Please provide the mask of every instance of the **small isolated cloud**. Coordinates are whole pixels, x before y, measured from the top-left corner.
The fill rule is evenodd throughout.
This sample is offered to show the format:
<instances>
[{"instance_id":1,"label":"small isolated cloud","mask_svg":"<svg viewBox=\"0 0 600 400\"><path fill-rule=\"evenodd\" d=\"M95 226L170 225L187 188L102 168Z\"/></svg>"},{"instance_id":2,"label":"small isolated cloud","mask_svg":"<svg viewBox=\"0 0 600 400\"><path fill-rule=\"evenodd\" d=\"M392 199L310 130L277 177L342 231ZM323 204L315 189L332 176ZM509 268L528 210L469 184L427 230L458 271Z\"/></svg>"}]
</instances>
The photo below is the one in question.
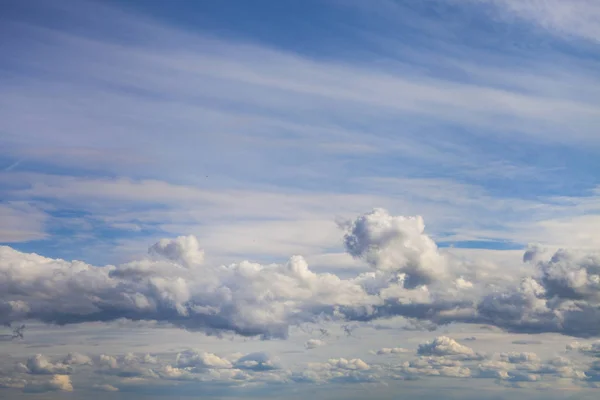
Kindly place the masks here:
<instances>
[{"instance_id":1,"label":"small isolated cloud","mask_svg":"<svg viewBox=\"0 0 600 400\"><path fill-rule=\"evenodd\" d=\"M511 352L509 353L500 353L500 361L516 364L517 363L536 363L541 362L537 354L530 352Z\"/></svg>"},{"instance_id":2,"label":"small isolated cloud","mask_svg":"<svg viewBox=\"0 0 600 400\"><path fill-rule=\"evenodd\" d=\"M379 355L398 354L408 353L411 351L410 350L403 348L397 347L393 347L395 348L382 348L376 351L375 354Z\"/></svg>"},{"instance_id":3,"label":"small isolated cloud","mask_svg":"<svg viewBox=\"0 0 600 400\"><path fill-rule=\"evenodd\" d=\"M234 367L242 370L265 371L275 370L280 368L278 360L271 357L268 353L264 352L254 352L256 353L251 353L237 359L234 364Z\"/></svg>"},{"instance_id":4,"label":"small isolated cloud","mask_svg":"<svg viewBox=\"0 0 600 400\"><path fill-rule=\"evenodd\" d=\"M535 345L542 344L543 342L539 340L530 340L527 339L523 340L516 340L512 341L512 344L523 345Z\"/></svg>"},{"instance_id":5,"label":"small isolated cloud","mask_svg":"<svg viewBox=\"0 0 600 400\"><path fill-rule=\"evenodd\" d=\"M92 384L92 389L97 391L106 392L116 392L120 390L116 387L109 384L94 384L93 386Z\"/></svg>"},{"instance_id":6,"label":"small isolated cloud","mask_svg":"<svg viewBox=\"0 0 600 400\"><path fill-rule=\"evenodd\" d=\"M39 393L53 391L58 391L73 392L73 387L69 375L61 375L57 374L46 380L36 380L29 383L23 388L27 392L32 392Z\"/></svg>"},{"instance_id":7,"label":"small isolated cloud","mask_svg":"<svg viewBox=\"0 0 600 400\"><path fill-rule=\"evenodd\" d=\"M417 350L417 354L423 356L436 356L440 357L449 356L476 357L477 355L474 350L464 345L462 345L453 339L445 336L440 336L429 342L420 344Z\"/></svg>"},{"instance_id":8,"label":"small isolated cloud","mask_svg":"<svg viewBox=\"0 0 600 400\"><path fill-rule=\"evenodd\" d=\"M326 345L326 342L323 341L319 339L310 339L306 341L305 346L308 349L313 349Z\"/></svg>"},{"instance_id":9,"label":"small isolated cloud","mask_svg":"<svg viewBox=\"0 0 600 400\"><path fill-rule=\"evenodd\" d=\"M370 368L367 363L360 359L350 359L350 360L343 358L337 359L329 359L328 364L332 366L340 369L355 370L369 370Z\"/></svg>"},{"instance_id":10,"label":"small isolated cloud","mask_svg":"<svg viewBox=\"0 0 600 400\"><path fill-rule=\"evenodd\" d=\"M200 247L200 245L196 237L191 235L189 236L181 236L174 239L162 239L148 249L151 255L159 256L188 267L195 265L201 265L204 261L204 252Z\"/></svg>"}]
</instances>

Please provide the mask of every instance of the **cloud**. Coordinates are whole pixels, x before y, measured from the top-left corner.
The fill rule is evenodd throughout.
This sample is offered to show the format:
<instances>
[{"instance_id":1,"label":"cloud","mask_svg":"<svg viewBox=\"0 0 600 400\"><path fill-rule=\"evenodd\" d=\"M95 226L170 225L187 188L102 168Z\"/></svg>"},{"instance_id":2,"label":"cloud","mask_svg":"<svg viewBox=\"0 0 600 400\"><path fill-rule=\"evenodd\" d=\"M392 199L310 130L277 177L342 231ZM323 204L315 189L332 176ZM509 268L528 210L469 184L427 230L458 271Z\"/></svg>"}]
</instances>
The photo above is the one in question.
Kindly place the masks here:
<instances>
[{"instance_id":1,"label":"cloud","mask_svg":"<svg viewBox=\"0 0 600 400\"><path fill-rule=\"evenodd\" d=\"M511 352L509 353L504 353L500 354L501 361L511 363L538 363L540 360L536 353L528 352Z\"/></svg>"},{"instance_id":2,"label":"cloud","mask_svg":"<svg viewBox=\"0 0 600 400\"><path fill-rule=\"evenodd\" d=\"M450 356L460 356L466 358L472 358L477 357L476 352L472 349L459 343L453 339L445 336L440 336L429 342L420 344L417 350L417 354L423 356L437 356L441 357Z\"/></svg>"},{"instance_id":3,"label":"cloud","mask_svg":"<svg viewBox=\"0 0 600 400\"><path fill-rule=\"evenodd\" d=\"M46 357L41 354L37 354L27 360L26 366L29 373L34 374L63 374L70 373L71 370L69 366L62 363L53 363L49 361Z\"/></svg>"},{"instance_id":4,"label":"cloud","mask_svg":"<svg viewBox=\"0 0 600 400\"><path fill-rule=\"evenodd\" d=\"M26 382L27 383L25 379L15 378L13 377L4 376L0 377L0 388L22 389L26 386Z\"/></svg>"},{"instance_id":5,"label":"cloud","mask_svg":"<svg viewBox=\"0 0 600 400\"><path fill-rule=\"evenodd\" d=\"M435 242L423 232L425 227L422 217L394 217L388 214L386 210L380 209L375 210L359 217L353 221L345 221L340 224L347 230L344 240L346 249L352 256L363 259L374 268L381 271L405 273L406 277L404 281L405 287L410 288L431 283L445 276L445 260L439 253Z\"/></svg>"},{"instance_id":6,"label":"cloud","mask_svg":"<svg viewBox=\"0 0 600 400\"><path fill-rule=\"evenodd\" d=\"M158 242L149 248L149 253L155 255L161 256L172 261L188 267L190 266L203 264L204 258L204 251L200 247L198 240L195 236L181 236L173 240L163 239Z\"/></svg>"},{"instance_id":7,"label":"cloud","mask_svg":"<svg viewBox=\"0 0 600 400\"><path fill-rule=\"evenodd\" d=\"M588 343L587 344L576 342L574 342L567 345L567 350L576 350L588 356L596 357L600 357L600 342Z\"/></svg>"},{"instance_id":8,"label":"cloud","mask_svg":"<svg viewBox=\"0 0 600 400\"><path fill-rule=\"evenodd\" d=\"M555 297L567 300L584 300L598 302L600 301L600 256L591 254L578 254L564 250L558 250L548 262L539 262L538 267L542 275L541 281L549 297Z\"/></svg>"},{"instance_id":9,"label":"cloud","mask_svg":"<svg viewBox=\"0 0 600 400\"><path fill-rule=\"evenodd\" d=\"M372 367L361 359L356 358L352 359L340 358L334 358L322 363L309 363L301 372L297 371L292 374L291 379L296 382L317 383L329 382L346 383L355 383L380 382L380 377L372 371Z\"/></svg>"},{"instance_id":10,"label":"cloud","mask_svg":"<svg viewBox=\"0 0 600 400\"><path fill-rule=\"evenodd\" d=\"M535 340L523 339L525 340L518 339L520 340L516 340L512 341L513 344L522 345L531 345L542 344L543 342L539 340Z\"/></svg>"},{"instance_id":11,"label":"cloud","mask_svg":"<svg viewBox=\"0 0 600 400\"><path fill-rule=\"evenodd\" d=\"M28 383L24 388L24 391L29 392L41 392L58 391L73 392L73 387L69 375L60 375L56 374L58 375L53 375L50 379L46 380L39 380Z\"/></svg>"},{"instance_id":12,"label":"cloud","mask_svg":"<svg viewBox=\"0 0 600 400\"><path fill-rule=\"evenodd\" d=\"M116 387L109 384L94 384L92 387L92 389L99 391L106 392L116 392L120 390Z\"/></svg>"},{"instance_id":13,"label":"cloud","mask_svg":"<svg viewBox=\"0 0 600 400\"><path fill-rule=\"evenodd\" d=\"M176 362L175 365L180 368L191 368L204 369L213 368L217 369L222 368L232 368L232 363L228 360L220 357L212 353L200 352L192 350L188 350L177 354Z\"/></svg>"},{"instance_id":14,"label":"cloud","mask_svg":"<svg viewBox=\"0 0 600 400\"><path fill-rule=\"evenodd\" d=\"M118 360L114 357L109 355L101 354L98 358L97 362L99 366L104 367L110 369L117 369L119 365Z\"/></svg>"},{"instance_id":15,"label":"cloud","mask_svg":"<svg viewBox=\"0 0 600 400\"><path fill-rule=\"evenodd\" d=\"M68 261L19 252L7 246L0 247L0 321L6 324L29 319L60 324L126 319L130 320L167 322L182 328L213 334L232 332L246 336L287 337L290 326L329 320L350 321L366 321L397 316L407 317L410 323L434 329L440 325L455 322L485 324L513 331L530 333L555 332L584 337L597 335L599 331L594 324L600 303L598 276L600 258L590 254L582 254L559 250L547 261L538 257L532 276L507 276L499 269L482 272L476 263L468 263L439 252L434 241L424 233L420 217L393 217L380 208L345 223L345 244L351 254L365 259L375 270L344 279L334 274L312 272L303 256L292 256L287 263L264 265L247 261L226 265L207 265L197 239L191 236L162 240L150 247L150 256L122 264L98 267L79 261ZM421 354L448 354L453 351L473 354L452 339L441 337L429 344L422 345Z\"/></svg>"},{"instance_id":16,"label":"cloud","mask_svg":"<svg viewBox=\"0 0 600 400\"><path fill-rule=\"evenodd\" d=\"M457 360L448 359L443 356L437 356L433 357L423 357L410 361L404 362L397 371L406 379L416 379L425 376L437 376L457 378L466 378L471 376L471 370L467 367Z\"/></svg>"},{"instance_id":17,"label":"cloud","mask_svg":"<svg viewBox=\"0 0 600 400\"><path fill-rule=\"evenodd\" d=\"M600 21L600 6L593 0L574 0L567 2L560 0L547 0L543 1L529 0L470 0L474 2L481 2L496 5L498 10L503 10L508 14L533 23L539 27L559 36L584 39L596 42L600 41L600 29L597 25Z\"/></svg>"},{"instance_id":18,"label":"cloud","mask_svg":"<svg viewBox=\"0 0 600 400\"><path fill-rule=\"evenodd\" d=\"M382 348L376 351L375 354L380 355L397 354L408 353L410 350L402 348L396 347L392 348Z\"/></svg>"},{"instance_id":19,"label":"cloud","mask_svg":"<svg viewBox=\"0 0 600 400\"><path fill-rule=\"evenodd\" d=\"M313 349L326 345L326 342L323 341L319 339L310 339L306 341L305 346L308 349Z\"/></svg>"},{"instance_id":20,"label":"cloud","mask_svg":"<svg viewBox=\"0 0 600 400\"><path fill-rule=\"evenodd\" d=\"M233 363L234 367L242 370L263 371L269 371L281 368L277 359L273 359L268 353L264 352L255 352L243 356L238 359Z\"/></svg>"},{"instance_id":21,"label":"cloud","mask_svg":"<svg viewBox=\"0 0 600 400\"><path fill-rule=\"evenodd\" d=\"M64 359L61 364L68 365L92 365L93 363L92 359L88 356L80 353L69 353Z\"/></svg>"},{"instance_id":22,"label":"cloud","mask_svg":"<svg viewBox=\"0 0 600 400\"><path fill-rule=\"evenodd\" d=\"M49 216L37 207L24 201L15 201L13 202L0 203L0 218L3 222L0 228L0 242L5 243L21 242L44 239L48 236L45 230L45 224Z\"/></svg>"},{"instance_id":23,"label":"cloud","mask_svg":"<svg viewBox=\"0 0 600 400\"><path fill-rule=\"evenodd\" d=\"M142 374L132 372L144 370L144 355L129 353L121 356L105 355L101 357L93 357L94 365L101 368L90 368L83 364L72 365L74 375L84 388L99 391L117 391L125 387L151 388L168 387L172 390L176 386L216 384L225 387L264 387L295 383L325 384L330 383L377 383L388 384L393 380L410 380L424 378L470 378L493 379L499 384L510 385L526 382L555 383L569 381L582 387L598 381L599 363L581 364L565 357L556 357L544 362L532 353L496 353L485 361L475 357L464 357L465 349L458 351L443 350L435 355L421 355L414 359L397 364L391 363L368 363L359 358L333 357L322 362L297 363L284 367L266 352L258 352L246 354L232 354L226 357L221 357L211 353L193 350L172 354L166 353ZM3 372L0 387L23 389L29 392L39 392L55 390L73 390L69 380L56 373L47 379L24 380L21 375L28 372L22 371L12 376L7 372ZM117 361L108 370L104 361L108 359ZM193 386L199 390L213 386Z\"/></svg>"},{"instance_id":24,"label":"cloud","mask_svg":"<svg viewBox=\"0 0 600 400\"><path fill-rule=\"evenodd\" d=\"M597 254L558 250L547 260L538 260L535 264L536 272L534 276L522 279L521 283L506 291L486 294L478 306L479 315L497 326L514 331L527 332L559 332L574 336L587 337L596 336L600 326L596 324L600 302L599 280L600 260Z\"/></svg>"}]
</instances>

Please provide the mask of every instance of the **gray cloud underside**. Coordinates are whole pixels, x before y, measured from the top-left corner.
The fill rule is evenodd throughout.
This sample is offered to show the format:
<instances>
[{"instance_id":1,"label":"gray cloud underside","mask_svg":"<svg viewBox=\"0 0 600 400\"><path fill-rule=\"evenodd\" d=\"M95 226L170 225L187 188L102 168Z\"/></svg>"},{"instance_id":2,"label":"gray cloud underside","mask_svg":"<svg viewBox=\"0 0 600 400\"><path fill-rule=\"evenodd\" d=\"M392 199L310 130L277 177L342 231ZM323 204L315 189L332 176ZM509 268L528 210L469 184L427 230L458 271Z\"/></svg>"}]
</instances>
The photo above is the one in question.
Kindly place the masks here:
<instances>
[{"instance_id":1,"label":"gray cloud underside","mask_svg":"<svg viewBox=\"0 0 600 400\"><path fill-rule=\"evenodd\" d=\"M352 220L339 223L345 231L344 244L351 255L366 262L373 270L350 279L342 279L333 274L312 272L302 257L294 256L283 265L262 265L244 261L237 264L216 266L204 265L204 253L195 237L191 236L162 240L151 247L147 258L115 266L93 266L80 261L67 261L18 252L10 247L0 247L0 323L6 324L31 319L58 324L67 324L121 319L162 321L187 329L213 334L232 332L246 336L261 336L265 338L285 338L291 325L332 320L363 321L402 316L434 324L460 322L492 325L509 331L530 333L555 332L581 337L599 336L600 330L600 257L561 250L548 259L541 249L528 249L522 275L507 280L505 271L485 269L477 264L461 261L438 249L434 241L425 232L422 217L395 217L380 208Z\"/></svg>"}]
</instances>

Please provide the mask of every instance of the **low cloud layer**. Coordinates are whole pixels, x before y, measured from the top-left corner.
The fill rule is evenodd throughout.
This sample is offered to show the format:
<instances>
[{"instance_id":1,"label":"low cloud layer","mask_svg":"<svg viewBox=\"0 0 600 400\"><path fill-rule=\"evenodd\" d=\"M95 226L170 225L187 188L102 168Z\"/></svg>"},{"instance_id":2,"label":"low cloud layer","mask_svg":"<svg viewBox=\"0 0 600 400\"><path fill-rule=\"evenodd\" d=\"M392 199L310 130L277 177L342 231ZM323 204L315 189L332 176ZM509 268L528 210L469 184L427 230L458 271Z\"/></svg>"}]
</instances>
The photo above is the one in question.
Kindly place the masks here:
<instances>
[{"instance_id":1,"label":"low cloud layer","mask_svg":"<svg viewBox=\"0 0 600 400\"><path fill-rule=\"evenodd\" d=\"M0 247L0 323L7 324L32 319L49 323L64 324L122 319L162 321L187 329L213 334L232 332L242 335L286 338L291 325L329 320L365 321L396 316L402 316L433 325L455 322L484 323L517 332L557 332L579 337L598 336L600 331L600 257L560 250L547 260L539 249L527 250L524 269L532 272L512 281L498 273L482 273L477 264L459 261L438 249L434 241L425 233L421 217L393 217L380 208L341 224L345 230L344 243L350 254L365 261L374 270L349 279L343 279L333 274L312 272L302 256L293 256L284 264L262 265L246 261L229 265L212 266L204 264L204 252L194 236L162 240L150 247L148 258L114 266L96 267L80 261L68 261L19 252L9 247ZM434 343L431 353L452 348L452 343ZM316 347L316 343L307 343L308 348Z\"/></svg>"},{"instance_id":2,"label":"low cloud layer","mask_svg":"<svg viewBox=\"0 0 600 400\"><path fill-rule=\"evenodd\" d=\"M441 378L478 379L492 380L501 385L517 387L536 387L541 384L566 385L573 387L595 387L598 381L600 367L597 361L557 357L545 359L532 352L519 353L513 352L481 354L449 337L440 336L430 341L421 343L416 350L389 348L371 352L375 358L371 360L354 357L334 357L315 362L286 364L265 352L241 353L217 353L196 349L189 349L176 353L170 352L157 355L128 353L119 355L92 355L72 353L65 356L50 357L39 354L17 363L10 369L3 370L0 380L0 388L15 389L27 392L71 391L87 390L111 392L150 388L168 387L171 394L176 386L213 384L232 389L277 385L306 384L353 383L387 384L394 380L407 380Z\"/></svg>"}]
</instances>

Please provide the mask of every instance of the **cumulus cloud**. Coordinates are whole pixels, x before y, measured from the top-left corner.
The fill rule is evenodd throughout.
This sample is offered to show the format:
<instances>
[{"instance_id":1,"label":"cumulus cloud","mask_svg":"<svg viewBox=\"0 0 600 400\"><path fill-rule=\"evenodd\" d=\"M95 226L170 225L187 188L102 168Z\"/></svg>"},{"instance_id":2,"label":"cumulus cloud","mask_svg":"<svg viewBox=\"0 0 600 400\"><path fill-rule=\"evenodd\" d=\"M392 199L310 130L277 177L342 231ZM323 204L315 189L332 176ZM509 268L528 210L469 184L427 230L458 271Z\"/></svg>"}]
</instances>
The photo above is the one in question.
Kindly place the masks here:
<instances>
[{"instance_id":1,"label":"cumulus cloud","mask_svg":"<svg viewBox=\"0 0 600 400\"><path fill-rule=\"evenodd\" d=\"M534 275L523 279L520 284L504 290L486 294L477 306L478 316L488 323L513 331L533 333L546 332L558 332L574 336L585 337L597 336L600 331L600 257L596 254L586 254L559 249L549 260L538 259L535 263L536 270Z\"/></svg>"},{"instance_id":2,"label":"cumulus cloud","mask_svg":"<svg viewBox=\"0 0 600 400\"><path fill-rule=\"evenodd\" d=\"M434 357L422 357L409 361L405 362L397 369L403 378L408 379L414 379L425 376L437 376L459 378L471 377L471 369L465 366L458 360L448 359L442 356L436 356Z\"/></svg>"},{"instance_id":3,"label":"cumulus cloud","mask_svg":"<svg viewBox=\"0 0 600 400\"><path fill-rule=\"evenodd\" d=\"M596 342L590 343L585 343L573 342L567 345L566 348L571 351L574 350L581 352L583 354L594 357L600 357L600 341Z\"/></svg>"},{"instance_id":4,"label":"cumulus cloud","mask_svg":"<svg viewBox=\"0 0 600 400\"><path fill-rule=\"evenodd\" d=\"M83 354L77 353L70 353L64 358L65 359L61 362L66 365L91 365L93 364L92 359L88 356Z\"/></svg>"},{"instance_id":5,"label":"cumulus cloud","mask_svg":"<svg viewBox=\"0 0 600 400\"><path fill-rule=\"evenodd\" d=\"M313 321L323 312L333 313L335 306L350 306L367 297L358 283L342 279L332 274L317 274L310 271L303 257L292 257L287 264L266 266L245 261L238 264L214 267L189 264L183 267L175 263L158 260L141 260L118 266L95 267L78 261L71 262L51 259L32 254L21 253L7 247L0 247L0 307L6 309L0 316L4 323L26 318L62 324L79 322L116 320L121 318L166 321L188 329L216 333L229 330L247 336L286 337L290 324L306 321Z\"/></svg>"},{"instance_id":6,"label":"cumulus cloud","mask_svg":"<svg viewBox=\"0 0 600 400\"><path fill-rule=\"evenodd\" d=\"M32 374L63 374L70 373L71 370L69 366L61 363L53 363L41 354L36 354L36 355L28 359L26 365L28 372Z\"/></svg>"},{"instance_id":7,"label":"cumulus cloud","mask_svg":"<svg viewBox=\"0 0 600 400\"><path fill-rule=\"evenodd\" d=\"M92 389L99 391L106 392L116 392L120 390L116 387L109 384L94 384L92 387Z\"/></svg>"},{"instance_id":8,"label":"cumulus cloud","mask_svg":"<svg viewBox=\"0 0 600 400\"><path fill-rule=\"evenodd\" d=\"M504 353L500 354L500 359L505 362L512 363L536 363L540 361L539 357L535 353L529 352L510 352L508 353Z\"/></svg>"},{"instance_id":9,"label":"cumulus cloud","mask_svg":"<svg viewBox=\"0 0 600 400\"><path fill-rule=\"evenodd\" d=\"M232 368L232 364L229 360L220 357L212 353L200 352L193 350L189 350L177 354L175 365L180 368L195 368L199 369L216 368Z\"/></svg>"},{"instance_id":10,"label":"cumulus cloud","mask_svg":"<svg viewBox=\"0 0 600 400\"><path fill-rule=\"evenodd\" d=\"M377 374L373 372L373 368L368 364L362 360L357 358L352 359L340 358L334 358L322 363L309 363L303 371L293 373L291 379L297 382L319 383L326 382L358 383L363 382L377 382L381 379Z\"/></svg>"},{"instance_id":11,"label":"cumulus cloud","mask_svg":"<svg viewBox=\"0 0 600 400\"><path fill-rule=\"evenodd\" d=\"M62 391L69 392L73 391L73 387L69 375L58 375L53 375L50 379L46 380L41 380L33 381L27 384L24 388L25 391L30 392L39 392L58 391Z\"/></svg>"},{"instance_id":12,"label":"cumulus cloud","mask_svg":"<svg viewBox=\"0 0 600 400\"><path fill-rule=\"evenodd\" d=\"M268 371L273 370L281 368L280 367L278 360L272 358L268 353L264 352L254 352L241 357L235 361L234 366L239 369L245 370L264 371Z\"/></svg>"},{"instance_id":13,"label":"cumulus cloud","mask_svg":"<svg viewBox=\"0 0 600 400\"><path fill-rule=\"evenodd\" d=\"M204 258L204 252L200 247L200 245L196 237L191 235L189 236L181 236L174 239L162 239L158 242L149 248L149 254L159 256L188 267L190 266L203 264Z\"/></svg>"},{"instance_id":14,"label":"cumulus cloud","mask_svg":"<svg viewBox=\"0 0 600 400\"><path fill-rule=\"evenodd\" d=\"M433 330L439 325L455 322L485 324L516 332L557 332L575 336L596 336L600 330L600 257L561 250L546 261L539 251L529 249L525 259L534 265L532 273L514 281L498 271L498 276L477 273L477 264L462 263L439 252L434 241L424 233L423 220L419 217L391 216L381 208L341 224L345 230L344 243L350 254L366 261L374 270L345 280L334 274L312 272L302 256L292 256L287 263L266 265L245 261L228 265L204 265L204 255L195 236L183 236L172 240L164 239L151 246L147 258L113 266L96 267L80 261L68 261L19 252L7 246L0 246L0 322L5 324L30 319L51 323L64 324L92 321L130 320L167 322L182 328L216 334L230 331L241 335L286 338L290 326L326 320L366 321L403 315L415 328Z\"/></svg>"},{"instance_id":15,"label":"cumulus cloud","mask_svg":"<svg viewBox=\"0 0 600 400\"><path fill-rule=\"evenodd\" d=\"M406 353L410 352L410 350L402 348L396 347L394 348L382 348L376 351L375 354L379 355L398 354Z\"/></svg>"},{"instance_id":16,"label":"cumulus cloud","mask_svg":"<svg viewBox=\"0 0 600 400\"><path fill-rule=\"evenodd\" d=\"M477 353L472 349L467 346L462 345L453 339L445 336L440 336L431 341L418 345L417 354L424 356L438 356L442 357L447 356L458 356L468 358L478 357Z\"/></svg>"},{"instance_id":17,"label":"cumulus cloud","mask_svg":"<svg viewBox=\"0 0 600 400\"><path fill-rule=\"evenodd\" d=\"M386 210L376 209L371 212L361 216L353 221L347 221L341 224L346 230L344 241L346 249L352 256L363 259L376 270L405 273L406 277L403 284L408 288L428 284L443 277L445 273L445 259L440 254L434 241L424 233L425 226L422 217L418 216L413 217L391 216Z\"/></svg>"},{"instance_id":18,"label":"cumulus cloud","mask_svg":"<svg viewBox=\"0 0 600 400\"><path fill-rule=\"evenodd\" d=\"M245 354L232 354L225 357L206 352L193 350L177 353L176 357L168 355L145 368L146 364L142 355L129 353L121 356L104 355L92 358L93 365L101 368L87 368L85 363L73 364L75 376L82 377L82 373L96 374L77 381L89 389L99 391L117 391L124 385L166 384L177 385L185 382L197 384L208 383L231 386L251 386L271 384L302 383L339 383L384 382L388 379L451 378L487 378L509 386L535 382L544 384L562 379L583 385L594 385L600 382L600 362L595 362L590 365L578 365L568 358L557 357L544 362L533 353L496 353L484 361L474 357L463 357L471 352L442 337L427 343L430 351L411 360L400 363L368 363L359 358L331 358L326 361L282 367L278 361L264 352ZM4 372L0 382L0 387L22 389L29 392L68 391L73 389L68 375L53 374L46 378L34 375L24 375L29 371L22 371L13 376ZM71 354L58 359L82 359L87 356ZM393 354L390 348L385 348L382 354ZM146 370L142 375L134 372Z\"/></svg>"},{"instance_id":19,"label":"cumulus cloud","mask_svg":"<svg viewBox=\"0 0 600 400\"><path fill-rule=\"evenodd\" d=\"M319 339L308 339L310 340L306 341L305 346L307 349L314 349L318 347L324 346L326 343L323 341Z\"/></svg>"}]
</instances>

